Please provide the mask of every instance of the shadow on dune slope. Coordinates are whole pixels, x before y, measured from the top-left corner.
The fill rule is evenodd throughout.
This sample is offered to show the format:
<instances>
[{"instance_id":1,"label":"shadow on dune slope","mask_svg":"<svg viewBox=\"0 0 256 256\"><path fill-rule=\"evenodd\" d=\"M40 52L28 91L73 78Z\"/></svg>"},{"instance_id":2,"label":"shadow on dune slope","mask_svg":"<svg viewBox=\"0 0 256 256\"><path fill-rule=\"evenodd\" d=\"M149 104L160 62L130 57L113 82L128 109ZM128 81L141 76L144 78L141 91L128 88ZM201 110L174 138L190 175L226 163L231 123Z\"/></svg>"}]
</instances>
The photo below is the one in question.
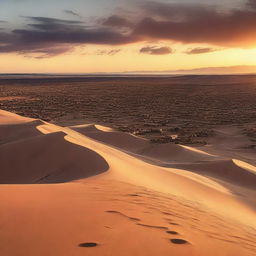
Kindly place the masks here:
<instances>
[{"instance_id":1,"label":"shadow on dune slope","mask_svg":"<svg viewBox=\"0 0 256 256\"><path fill-rule=\"evenodd\" d=\"M231 160L217 160L215 161L210 161L198 163L182 164L172 164L167 167L169 167L176 168L189 171L193 171L194 172L205 176L206 175L213 178L217 178L237 185L242 186L249 188L256 188L256 174L237 165Z\"/></svg>"},{"instance_id":2,"label":"shadow on dune slope","mask_svg":"<svg viewBox=\"0 0 256 256\"><path fill-rule=\"evenodd\" d=\"M137 157L143 158L143 160L152 160L148 162L160 161L167 162L194 162L198 161L211 160L216 157L192 151L175 144L162 144L152 143L148 140L137 137L130 134L116 131L112 131L106 132L98 129L93 125L89 125L87 126L77 126L70 128L90 138L111 146L113 146L119 149L136 156Z\"/></svg>"},{"instance_id":3,"label":"shadow on dune slope","mask_svg":"<svg viewBox=\"0 0 256 256\"><path fill-rule=\"evenodd\" d=\"M0 146L0 161L1 165L0 178L0 184L23 184L46 183L61 183L96 175L101 173L107 171L109 167L107 162L99 155L95 152L86 148L70 143L64 139L65 133L58 132L45 135L41 135L18 141L4 144Z\"/></svg>"},{"instance_id":4,"label":"shadow on dune slope","mask_svg":"<svg viewBox=\"0 0 256 256\"><path fill-rule=\"evenodd\" d=\"M10 124L0 125L0 145L7 143L13 142L17 142L17 141L26 139L41 135L41 131L40 133L35 127L43 124L43 122L39 120L33 120L35 121L23 122L25 123Z\"/></svg>"},{"instance_id":5,"label":"shadow on dune slope","mask_svg":"<svg viewBox=\"0 0 256 256\"><path fill-rule=\"evenodd\" d=\"M97 128L97 126L91 125L86 126L81 126L71 127L71 128L88 137L125 151L127 153L139 158L144 161L163 167L180 169L181 172L190 171L198 174L216 179L216 178L236 185L255 189L256 179L256 175L245 168L239 166L230 159L219 157L184 147L179 145L171 144L159 144L151 143L144 139L125 133L114 131L103 131Z\"/></svg>"}]
</instances>

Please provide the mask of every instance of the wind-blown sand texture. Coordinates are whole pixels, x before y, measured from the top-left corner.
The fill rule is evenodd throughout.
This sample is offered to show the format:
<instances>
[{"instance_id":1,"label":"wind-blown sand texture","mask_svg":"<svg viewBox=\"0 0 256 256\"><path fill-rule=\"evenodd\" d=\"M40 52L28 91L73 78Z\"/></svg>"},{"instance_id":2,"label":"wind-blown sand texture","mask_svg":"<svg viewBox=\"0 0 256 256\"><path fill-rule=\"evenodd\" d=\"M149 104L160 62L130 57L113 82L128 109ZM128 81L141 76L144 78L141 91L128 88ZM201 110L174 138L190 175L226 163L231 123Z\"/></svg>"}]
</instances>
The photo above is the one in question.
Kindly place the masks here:
<instances>
[{"instance_id":1,"label":"wind-blown sand texture","mask_svg":"<svg viewBox=\"0 0 256 256\"><path fill-rule=\"evenodd\" d=\"M256 245L255 241L256 231L256 168L251 164L247 164L245 159L253 160L253 156L244 151L241 155L235 152L236 160L228 150L225 143L218 143L218 137L207 146L198 149L171 144L152 144L147 140L97 125L83 125L68 127L62 127L39 120L26 118L4 111L0 111L0 210L0 254L11 256L79 255L130 256L172 255L245 256L256 255Z\"/></svg>"}]
</instances>

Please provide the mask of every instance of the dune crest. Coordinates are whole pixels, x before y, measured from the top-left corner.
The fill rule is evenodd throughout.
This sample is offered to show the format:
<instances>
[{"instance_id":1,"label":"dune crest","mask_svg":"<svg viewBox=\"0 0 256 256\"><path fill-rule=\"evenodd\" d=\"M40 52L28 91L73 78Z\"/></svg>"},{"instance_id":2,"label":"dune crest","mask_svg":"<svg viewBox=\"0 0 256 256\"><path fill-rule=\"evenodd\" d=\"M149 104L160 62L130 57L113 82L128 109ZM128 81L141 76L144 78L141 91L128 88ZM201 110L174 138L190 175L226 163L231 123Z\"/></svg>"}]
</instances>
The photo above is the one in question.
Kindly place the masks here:
<instances>
[{"instance_id":1,"label":"dune crest","mask_svg":"<svg viewBox=\"0 0 256 256\"><path fill-rule=\"evenodd\" d=\"M45 122L38 120L33 120L20 118L15 122L16 116L1 111L0 122L4 119L5 124L0 126L0 159L1 165L0 180L0 184L25 184L48 183L61 183L88 177L107 171L109 167L106 161L98 154L86 148L77 146L68 142L63 138L67 135L61 130L43 134L36 128L39 126L44 126ZM10 124L5 122L11 116ZM45 125L50 130L50 126Z\"/></svg>"},{"instance_id":2,"label":"dune crest","mask_svg":"<svg viewBox=\"0 0 256 256\"><path fill-rule=\"evenodd\" d=\"M34 119L21 116L14 113L13 113L3 110L0 109L0 115L1 125L3 125L8 124L6 125L15 124L29 122L33 120L34 120Z\"/></svg>"}]
</instances>

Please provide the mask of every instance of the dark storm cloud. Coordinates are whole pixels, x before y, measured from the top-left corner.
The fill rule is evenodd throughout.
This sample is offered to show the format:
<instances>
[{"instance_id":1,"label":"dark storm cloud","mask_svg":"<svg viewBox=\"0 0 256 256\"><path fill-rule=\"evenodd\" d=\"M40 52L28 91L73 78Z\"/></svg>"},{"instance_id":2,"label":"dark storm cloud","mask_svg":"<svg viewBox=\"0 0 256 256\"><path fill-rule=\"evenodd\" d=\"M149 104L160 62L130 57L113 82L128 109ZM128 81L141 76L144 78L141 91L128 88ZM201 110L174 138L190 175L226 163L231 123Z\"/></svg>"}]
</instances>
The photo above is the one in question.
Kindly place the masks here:
<instances>
[{"instance_id":1,"label":"dark storm cloud","mask_svg":"<svg viewBox=\"0 0 256 256\"><path fill-rule=\"evenodd\" d=\"M197 18L200 14L202 18L208 18L206 17L211 16L215 13L215 9L206 5L194 3L193 4L185 3L165 3L150 1L143 3L142 7L145 13L150 17L160 18L170 20L170 19L178 21L192 19Z\"/></svg>"},{"instance_id":2,"label":"dark storm cloud","mask_svg":"<svg viewBox=\"0 0 256 256\"><path fill-rule=\"evenodd\" d=\"M93 44L104 44L115 45L126 44L131 42L130 38L123 35L110 30L96 29L87 29L75 28L69 29L68 30L66 26L65 29L53 30L54 31L48 30L43 31L39 30L14 30L13 33L19 41L28 44L84 44L88 43Z\"/></svg>"},{"instance_id":3,"label":"dark storm cloud","mask_svg":"<svg viewBox=\"0 0 256 256\"><path fill-rule=\"evenodd\" d=\"M206 43L219 46L234 47L250 47L255 46L256 36L256 10L247 6L255 6L255 1L250 0L243 8L230 10L225 12L202 4L184 4L174 3L144 2L138 10L136 17L130 18L124 16L112 15L106 19L89 26L80 20L68 20L45 17L24 17L28 23L24 29L15 29L8 33L0 32L0 52L17 52L22 53L26 52L41 53L45 56L49 56L63 53L78 45L89 44L120 45L139 42L166 40L180 42L185 44L194 43ZM152 54L165 54L172 50L167 47L144 47L141 52ZM207 49L193 49L190 54L201 53Z\"/></svg>"},{"instance_id":4,"label":"dark storm cloud","mask_svg":"<svg viewBox=\"0 0 256 256\"><path fill-rule=\"evenodd\" d=\"M256 0L248 0L247 4L249 7L256 8Z\"/></svg>"},{"instance_id":5,"label":"dark storm cloud","mask_svg":"<svg viewBox=\"0 0 256 256\"><path fill-rule=\"evenodd\" d=\"M15 38L14 34L5 32L1 32L0 35L0 46L6 44L11 44L14 40L15 42Z\"/></svg>"},{"instance_id":6,"label":"dark storm cloud","mask_svg":"<svg viewBox=\"0 0 256 256\"><path fill-rule=\"evenodd\" d=\"M213 52L218 50L214 49L215 48L202 48L198 47L196 48L192 48L188 49L185 53L190 55L197 54L201 54Z\"/></svg>"},{"instance_id":7,"label":"dark storm cloud","mask_svg":"<svg viewBox=\"0 0 256 256\"><path fill-rule=\"evenodd\" d=\"M132 23L125 18L121 17L117 15L113 15L109 17L103 22L103 25L107 26L116 27L120 27L118 28L125 27L132 27L133 25Z\"/></svg>"},{"instance_id":8,"label":"dark storm cloud","mask_svg":"<svg viewBox=\"0 0 256 256\"><path fill-rule=\"evenodd\" d=\"M145 39L157 39L178 41L184 43L207 43L225 46L239 46L244 47L249 46L253 46L256 38L256 12L254 11L244 9L238 10L234 10L227 12L222 12L209 7L205 7L202 5L193 5L193 6L177 4L149 3L147 10L149 15L138 23L134 31L134 35L139 35Z\"/></svg>"},{"instance_id":9,"label":"dark storm cloud","mask_svg":"<svg viewBox=\"0 0 256 256\"><path fill-rule=\"evenodd\" d=\"M95 44L118 45L126 44L131 42L130 37L106 28L97 28L91 29L85 26L82 22L73 20L65 20L40 17L25 17L31 21L35 21L37 23L29 23L28 26L34 29L18 29L14 30L10 33L0 33L0 52L5 53L12 52L29 53L36 53L34 52L42 53L46 56L50 56L62 53L66 50L70 50L70 47L83 44Z\"/></svg>"},{"instance_id":10,"label":"dark storm cloud","mask_svg":"<svg viewBox=\"0 0 256 256\"><path fill-rule=\"evenodd\" d=\"M169 47L164 47L150 46L146 46L148 47L144 47L140 49L140 53L148 54L153 55L165 55L170 54L174 51Z\"/></svg>"},{"instance_id":11,"label":"dark storm cloud","mask_svg":"<svg viewBox=\"0 0 256 256\"><path fill-rule=\"evenodd\" d=\"M46 23L51 23L49 24L53 23L66 24L78 24L82 23L81 21L73 20L68 20L60 19L45 17L39 17L27 16L23 16L23 17L37 22Z\"/></svg>"},{"instance_id":12,"label":"dark storm cloud","mask_svg":"<svg viewBox=\"0 0 256 256\"><path fill-rule=\"evenodd\" d=\"M73 20L67 20L59 19L44 17L29 17L27 16L23 18L25 18L30 21L32 22L36 22L37 23L32 23L26 24L29 26L37 29L46 30L62 30L67 29L73 27L77 28L79 26L83 26L83 24L81 21Z\"/></svg>"}]
</instances>

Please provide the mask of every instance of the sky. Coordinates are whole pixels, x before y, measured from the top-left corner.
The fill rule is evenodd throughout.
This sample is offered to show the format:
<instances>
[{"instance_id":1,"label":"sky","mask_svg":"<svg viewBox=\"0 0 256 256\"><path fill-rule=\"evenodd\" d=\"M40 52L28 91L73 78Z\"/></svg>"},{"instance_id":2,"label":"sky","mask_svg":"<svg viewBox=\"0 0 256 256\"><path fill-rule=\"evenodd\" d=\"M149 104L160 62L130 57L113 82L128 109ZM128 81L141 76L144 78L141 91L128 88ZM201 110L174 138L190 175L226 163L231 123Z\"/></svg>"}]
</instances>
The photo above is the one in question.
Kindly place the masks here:
<instances>
[{"instance_id":1,"label":"sky","mask_svg":"<svg viewBox=\"0 0 256 256\"><path fill-rule=\"evenodd\" d=\"M0 0L0 73L75 73L118 72L163 71L195 69L213 67L245 66L256 65L256 0L155 0L151 1L141 0L36 0Z\"/></svg>"}]
</instances>

